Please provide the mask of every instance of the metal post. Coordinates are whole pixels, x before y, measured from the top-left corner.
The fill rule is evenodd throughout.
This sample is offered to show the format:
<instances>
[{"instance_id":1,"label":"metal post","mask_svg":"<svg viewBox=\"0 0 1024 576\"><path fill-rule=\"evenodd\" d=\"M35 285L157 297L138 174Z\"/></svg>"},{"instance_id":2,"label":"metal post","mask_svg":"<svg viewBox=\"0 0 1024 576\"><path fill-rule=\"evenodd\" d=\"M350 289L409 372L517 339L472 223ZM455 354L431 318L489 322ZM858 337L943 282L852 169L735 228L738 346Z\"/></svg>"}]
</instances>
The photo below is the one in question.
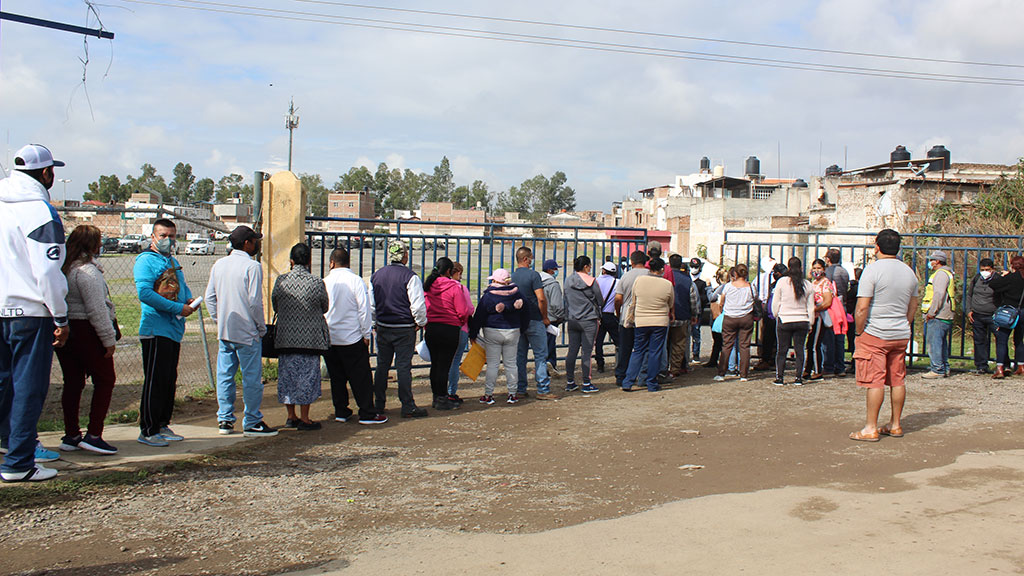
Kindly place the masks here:
<instances>
[{"instance_id":1,"label":"metal post","mask_svg":"<svg viewBox=\"0 0 1024 576\"><path fill-rule=\"evenodd\" d=\"M201 336L203 341L203 350L206 363L211 390L216 390L216 384L212 368L211 359L208 347L208 343L203 318L203 306L200 304L197 311L199 316Z\"/></svg>"},{"instance_id":2,"label":"metal post","mask_svg":"<svg viewBox=\"0 0 1024 576\"><path fill-rule=\"evenodd\" d=\"M265 173L261 171L254 171L253 196L252 200L253 208L253 228L258 231L261 227L262 217L263 184L265 179Z\"/></svg>"}]
</instances>

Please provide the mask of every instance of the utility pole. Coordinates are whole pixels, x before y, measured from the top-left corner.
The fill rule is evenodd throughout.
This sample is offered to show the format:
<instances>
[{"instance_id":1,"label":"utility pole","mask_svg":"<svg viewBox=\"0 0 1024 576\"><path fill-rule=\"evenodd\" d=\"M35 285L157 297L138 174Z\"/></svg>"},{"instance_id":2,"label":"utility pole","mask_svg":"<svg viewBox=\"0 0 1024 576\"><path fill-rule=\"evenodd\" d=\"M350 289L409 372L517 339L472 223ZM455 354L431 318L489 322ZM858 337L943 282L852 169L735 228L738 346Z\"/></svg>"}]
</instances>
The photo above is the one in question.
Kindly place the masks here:
<instances>
[{"instance_id":1,"label":"utility pole","mask_svg":"<svg viewBox=\"0 0 1024 576\"><path fill-rule=\"evenodd\" d=\"M67 183L69 183L73 180L69 179L62 178L58 180L63 183L63 203L62 205L66 207L66 191Z\"/></svg>"},{"instance_id":2,"label":"utility pole","mask_svg":"<svg viewBox=\"0 0 1024 576\"><path fill-rule=\"evenodd\" d=\"M297 110L294 106L293 98L290 102L289 111L288 115L286 117L286 128L289 132L288 168L290 172L292 169L292 159L293 137L293 131L298 127L299 121L299 116L296 114Z\"/></svg>"}]
</instances>

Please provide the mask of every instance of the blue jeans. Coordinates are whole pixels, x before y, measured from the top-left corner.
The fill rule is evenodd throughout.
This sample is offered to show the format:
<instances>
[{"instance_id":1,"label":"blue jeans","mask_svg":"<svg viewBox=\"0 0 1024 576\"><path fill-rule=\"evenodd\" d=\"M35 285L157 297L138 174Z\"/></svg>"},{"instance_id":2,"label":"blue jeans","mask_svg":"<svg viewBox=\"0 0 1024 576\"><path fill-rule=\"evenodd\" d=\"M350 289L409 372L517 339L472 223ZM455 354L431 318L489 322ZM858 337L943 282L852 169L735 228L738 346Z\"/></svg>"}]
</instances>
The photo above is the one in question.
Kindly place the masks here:
<instances>
[{"instance_id":1,"label":"blue jeans","mask_svg":"<svg viewBox=\"0 0 1024 576\"><path fill-rule=\"evenodd\" d=\"M448 384L448 395L456 395L457 393L460 376L460 368L462 359L467 350L469 338L468 332L460 330L459 344L449 373Z\"/></svg>"},{"instance_id":2,"label":"blue jeans","mask_svg":"<svg viewBox=\"0 0 1024 576\"><path fill-rule=\"evenodd\" d=\"M647 356L647 389L652 392L660 389L657 380L657 376L660 369L661 356L658 350L665 348L668 327L636 327L635 332L634 348L630 360L625 379L621 387L627 389L631 388L638 379L644 357Z\"/></svg>"},{"instance_id":3,"label":"blue jeans","mask_svg":"<svg viewBox=\"0 0 1024 576\"><path fill-rule=\"evenodd\" d=\"M950 341L949 336L952 329L952 322L932 318L934 319L926 321L926 336L928 343L928 352L930 360L930 371L940 374L949 374Z\"/></svg>"},{"instance_id":4,"label":"blue jeans","mask_svg":"<svg viewBox=\"0 0 1024 576\"><path fill-rule=\"evenodd\" d=\"M547 341L547 362L553 366L557 367L557 344L556 337L550 333L546 333Z\"/></svg>"},{"instance_id":5,"label":"blue jeans","mask_svg":"<svg viewBox=\"0 0 1024 576\"><path fill-rule=\"evenodd\" d=\"M34 468L34 456L37 443L37 425L49 387L53 353L54 323L50 317L24 317L0 320L0 436L7 441L8 451L0 468L3 472L25 472Z\"/></svg>"},{"instance_id":6,"label":"blue jeans","mask_svg":"<svg viewBox=\"0 0 1024 576\"><path fill-rule=\"evenodd\" d=\"M834 374L844 374L846 369L845 360L847 334L834 334L833 359L832 368Z\"/></svg>"},{"instance_id":7,"label":"blue jeans","mask_svg":"<svg viewBox=\"0 0 1024 576\"><path fill-rule=\"evenodd\" d=\"M698 324L691 327L691 342L692 354L691 358L695 360L699 357L701 346L701 325Z\"/></svg>"},{"instance_id":8,"label":"blue jeans","mask_svg":"<svg viewBox=\"0 0 1024 576\"><path fill-rule=\"evenodd\" d=\"M1012 331L1007 329L1001 328L996 328L996 353L997 363L1007 369L1011 368L1011 361L1009 351L1009 343L1011 336L1011 331L1014 345L1014 354L1013 363L1019 365L1024 364L1024 319L1019 319L1017 325ZM1024 316L1024 307L1018 313Z\"/></svg>"},{"instance_id":9,"label":"blue jeans","mask_svg":"<svg viewBox=\"0 0 1024 576\"><path fill-rule=\"evenodd\" d=\"M739 369L740 355L740 351L739 342L737 338L736 344L733 347L732 351L729 356L729 360L728 367L729 372L737 372Z\"/></svg>"},{"instance_id":10,"label":"blue jeans","mask_svg":"<svg viewBox=\"0 0 1024 576\"><path fill-rule=\"evenodd\" d=\"M234 405L236 397L235 373L240 370L242 375L242 390L244 407L243 430L253 427L262 421L261 406L264 388L262 381L261 341L257 340L249 345L220 340L217 365L217 398L219 407L217 415L218 421L235 422Z\"/></svg>"},{"instance_id":11,"label":"blue jeans","mask_svg":"<svg viewBox=\"0 0 1024 576\"><path fill-rule=\"evenodd\" d=\"M526 331L521 333L517 353L517 369L518 373L517 394L524 394L527 390L527 359L529 347L533 349L534 355L536 385L538 393L550 393L550 380L547 369L546 362L548 356L547 347L547 336L546 327L541 320L530 320Z\"/></svg>"}]
</instances>

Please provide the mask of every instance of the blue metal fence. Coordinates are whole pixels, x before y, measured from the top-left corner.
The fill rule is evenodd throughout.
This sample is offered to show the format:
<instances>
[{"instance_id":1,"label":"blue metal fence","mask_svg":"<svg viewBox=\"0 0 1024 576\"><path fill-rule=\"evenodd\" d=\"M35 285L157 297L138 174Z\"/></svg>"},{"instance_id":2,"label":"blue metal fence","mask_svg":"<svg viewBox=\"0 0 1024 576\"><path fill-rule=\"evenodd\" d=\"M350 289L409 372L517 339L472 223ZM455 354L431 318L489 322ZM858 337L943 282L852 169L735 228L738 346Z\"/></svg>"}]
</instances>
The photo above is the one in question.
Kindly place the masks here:
<instances>
[{"instance_id":1,"label":"blue metal fence","mask_svg":"<svg viewBox=\"0 0 1024 576\"><path fill-rule=\"evenodd\" d=\"M962 311L971 280L977 273L979 260L986 257L993 259L997 270L1001 267L1007 270L1011 258L1024 252L1024 236L932 234L909 233L902 235L902 258L915 272L921 281L920 295L924 294L924 286L930 272L927 268L927 254L934 250L945 250L954 274L957 297L957 308L952 337L951 359L968 360L973 358L973 343L970 325ZM842 262L851 262L859 269L873 260L875 232L788 231L784 230L761 231L731 230L725 232L725 239L721 249L721 263L733 265L743 263L753 271L759 269L763 257L770 256L784 264L788 258L795 256L801 259L806 270L815 258L824 259L827 250L834 248L840 250ZM923 329L916 320L912 325L914 343L911 347L910 360L927 357L927 343ZM761 274L751 280L755 287L759 287Z\"/></svg>"}]
</instances>

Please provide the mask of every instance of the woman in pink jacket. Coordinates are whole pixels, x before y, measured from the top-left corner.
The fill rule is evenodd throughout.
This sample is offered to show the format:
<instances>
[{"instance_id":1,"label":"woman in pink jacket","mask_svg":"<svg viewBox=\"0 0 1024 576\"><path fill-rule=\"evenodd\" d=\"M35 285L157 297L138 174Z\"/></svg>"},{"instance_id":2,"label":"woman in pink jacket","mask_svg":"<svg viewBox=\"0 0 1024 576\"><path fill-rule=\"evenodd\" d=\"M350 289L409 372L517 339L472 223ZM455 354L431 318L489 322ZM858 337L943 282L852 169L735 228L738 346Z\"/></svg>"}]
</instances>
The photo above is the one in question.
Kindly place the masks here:
<instances>
[{"instance_id":1,"label":"woman in pink jacket","mask_svg":"<svg viewBox=\"0 0 1024 576\"><path fill-rule=\"evenodd\" d=\"M458 403L448 399L448 384L449 372L458 348L462 326L466 324L472 310L465 297L461 284L453 279L454 263L448 257L441 257L436 263L431 273L424 282L424 290L427 312L427 323L424 337L431 359L430 379L433 396L433 408L441 410L449 410L460 407Z\"/></svg>"}]
</instances>

